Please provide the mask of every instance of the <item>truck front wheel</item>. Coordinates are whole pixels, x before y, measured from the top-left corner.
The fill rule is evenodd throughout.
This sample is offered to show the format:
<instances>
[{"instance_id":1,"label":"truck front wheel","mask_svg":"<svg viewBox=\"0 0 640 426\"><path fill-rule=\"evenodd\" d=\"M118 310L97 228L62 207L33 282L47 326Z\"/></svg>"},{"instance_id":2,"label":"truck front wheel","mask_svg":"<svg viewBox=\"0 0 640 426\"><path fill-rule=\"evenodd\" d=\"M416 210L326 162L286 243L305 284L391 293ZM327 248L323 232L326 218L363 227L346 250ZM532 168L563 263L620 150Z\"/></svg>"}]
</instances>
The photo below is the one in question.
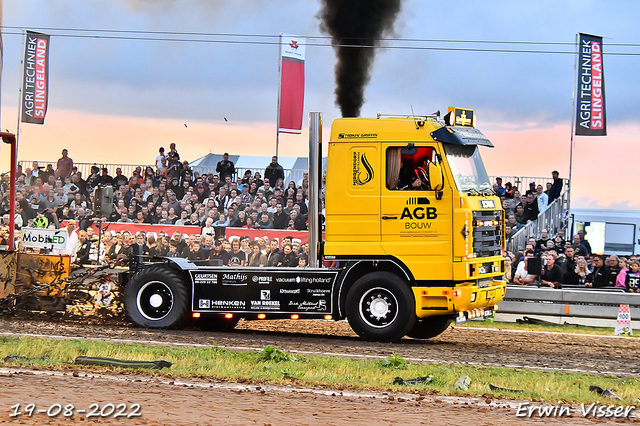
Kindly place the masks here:
<instances>
[{"instance_id":1,"label":"truck front wheel","mask_svg":"<svg viewBox=\"0 0 640 426\"><path fill-rule=\"evenodd\" d=\"M172 269L166 266L152 266L137 273L127 285L124 294L124 304L127 315L134 324L141 327L178 329L183 327L188 319L190 308L189 294L184 278Z\"/></svg>"},{"instance_id":2,"label":"truck front wheel","mask_svg":"<svg viewBox=\"0 0 640 426\"><path fill-rule=\"evenodd\" d=\"M381 271L368 274L357 280L347 294L346 303L346 314L351 327L360 337L370 341L391 342L399 339L406 335L416 322L414 297L409 287L396 274Z\"/></svg>"},{"instance_id":3,"label":"truck front wheel","mask_svg":"<svg viewBox=\"0 0 640 426\"><path fill-rule=\"evenodd\" d=\"M406 334L410 337L418 339L427 339L435 337L441 334L448 328L452 321L450 317L440 316L434 316L425 318L416 322L412 329Z\"/></svg>"}]
</instances>

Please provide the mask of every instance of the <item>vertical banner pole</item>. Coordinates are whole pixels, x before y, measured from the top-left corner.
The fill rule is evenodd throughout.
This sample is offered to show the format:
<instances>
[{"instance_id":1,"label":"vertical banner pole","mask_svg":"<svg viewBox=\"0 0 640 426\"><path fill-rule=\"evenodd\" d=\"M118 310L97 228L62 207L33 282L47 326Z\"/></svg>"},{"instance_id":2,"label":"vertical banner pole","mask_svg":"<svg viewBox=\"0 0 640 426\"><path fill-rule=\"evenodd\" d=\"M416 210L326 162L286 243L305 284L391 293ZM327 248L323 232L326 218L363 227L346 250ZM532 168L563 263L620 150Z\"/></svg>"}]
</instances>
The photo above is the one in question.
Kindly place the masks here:
<instances>
[{"instance_id":1,"label":"vertical banner pole","mask_svg":"<svg viewBox=\"0 0 640 426\"><path fill-rule=\"evenodd\" d=\"M569 171L568 179L569 193L567 199L567 210L570 210L571 201L572 185L572 155L574 143L574 133L576 114L576 95L577 73L579 53L579 41L578 34L576 34L576 43L575 41L576 50L574 66L574 74L572 96L573 104L572 108L571 121L570 150L570 154Z\"/></svg>"},{"instance_id":2,"label":"vertical banner pole","mask_svg":"<svg viewBox=\"0 0 640 426\"><path fill-rule=\"evenodd\" d=\"M1 98L1 94L3 63L3 52L4 48L3 43L3 34L2 36L3 30L3 0L0 0L0 100Z\"/></svg>"},{"instance_id":3,"label":"vertical banner pole","mask_svg":"<svg viewBox=\"0 0 640 426\"><path fill-rule=\"evenodd\" d=\"M315 268L319 266L319 246L321 231L319 216L320 193L321 159L322 133L322 112L309 112L309 193L311 194L309 198L309 211L308 215L309 229L309 266Z\"/></svg>"},{"instance_id":4,"label":"vertical banner pole","mask_svg":"<svg viewBox=\"0 0 640 426\"><path fill-rule=\"evenodd\" d=\"M278 90L277 106L276 129L276 143L275 156L279 156L279 143L280 111L281 102L282 68L282 33L279 34L278 51Z\"/></svg>"},{"instance_id":5,"label":"vertical banner pole","mask_svg":"<svg viewBox=\"0 0 640 426\"><path fill-rule=\"evenodd\" d=\"M23 101L24 75L24 54L25 50L26 34L25 30L23 30L22 44L21 53L21 64L20 68L21 72L20 84L19 93L19 105L16 131L15 135L16 139L16 153L18 150L19 141L20 133L20 128L21 118L23 109Z\"/></svg>"}]
</instances>

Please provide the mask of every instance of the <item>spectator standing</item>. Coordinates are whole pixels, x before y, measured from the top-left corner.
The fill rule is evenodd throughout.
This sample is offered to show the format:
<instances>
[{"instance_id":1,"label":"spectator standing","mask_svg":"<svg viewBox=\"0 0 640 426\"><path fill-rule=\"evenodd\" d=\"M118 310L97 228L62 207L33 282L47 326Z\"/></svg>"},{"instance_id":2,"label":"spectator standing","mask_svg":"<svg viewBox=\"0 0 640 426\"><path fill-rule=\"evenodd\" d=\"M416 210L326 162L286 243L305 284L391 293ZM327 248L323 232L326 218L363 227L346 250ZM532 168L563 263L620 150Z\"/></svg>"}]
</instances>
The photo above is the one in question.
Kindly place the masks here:
<instances>
[{"instance_id":1,"label":"spectator standing","mask_svg":"<svg viewBox=\"0 0 640 426\"><path fill-rule=\"evenodd\" d=\"M233 162L229 160L229 154L224 152L223 156L223 160L219 161L217 165L216 170L219 174L221 180L225 180L228 175L232 180L235 173L235 167Z\"/></svg>"},{"instance_id":2,"label":"spectator standing","mask_svg":"<svg viewBox=\"0 0 640 426\"><path fill-rule=\"evenodd\" d=\"M272 221L269 218L269 214L267 213L262 213L260 219L257 223L254 224L254 228L261 229L274 229Z\"/></svg>"},{"instance_id":3,"label":"spectator standing","mask_svg":"<svg viewBox=\"0 0 640 426\"><path fill-rule=\"evenodd\" d=\"M282 166L278 162L278 156L273 156L270 164L266 168L264 174L265 182L267 178L272 185L276 183L280 179L284 180L284 171Z\"/></svg>"},{"instance_id":4,"label":"spectator standing","mask_svg":"<svg viewBox=\"0 0 640 426\"><path fill-rule=\"evenodd\" d=\"M570 285L576 285L580 284L580 277L577 264L574 255L575 253L573 247L567 247L565 250L565 259L561 266L563 274L562 283Z\"/></svg>"},{"instance_id":5,"label":"spectator standing","mask_svg":"<svg viewBox=\"0 0 640 426\"><path fill-rule=\"evenodd\" d=\"M514 276L514 280L515 284L521 285L525 285L534 283L537 278L537 275L533 275L528 273L528 260L534 257L534 253L532 250L528 250L525 254L524 260L519 263Z\"/></svg>"},{"instance_id":6,"label":"spectator standing","mask_svg":"<svg viewBox=\"0 0 640 426\"><path fill-rule=\"evenodd\" d=\"M611 277L611 272L609 268L604 264L603 256L596 254L592 256L593 271L586 278L585 283L585 287L599 288L612 286L614 284L610 281Z\"/></svg>"},{"instance_id":7,"label":"spectator standing","mask_svg":"<svg viewBox=\"0 0 640 426\"><path fill-rule=\"evenodd\" d=\"M585 239L586 232L583 228L577 232L577 233L580 239L580 243L585 249L588 255L592 253L592 249L589 242Z\"/></svg>"},{"instance_id":8,"label":"spectator standing","mask_svg":"<svg viewBox=\"0 0 640 426\"><path fill-rule=\"evenodd\" d=\"M577 264L576 271L577 275L578 273L579 279L579 283L580 285L584 285L586 281L586 278L590 273L587 263L584 257L577 257L577 254L576 257L576 266Z\"/></svg>"},{"instance_id":9,"label":"spectator standing","mask_svg":"<svg viewBox=\"0 0 640 426\"><path fill-rule=\"evenodd\" d=\"M505 259L504 270L505 268L505 273L502 278L504 280L509 284L513 283L513 275L512 261L510 257L506 257Z\"/></svg>"},{"instance_id":10,"label":"spectator standing","mask_svg":"<svg viewBox=\"0 0 640 426\"><path fill-rule=\"evenodd\" d=\"M540 283L542 286L546 286L557 289L562 289L562 284L563 276L561 268L555 264L555 257L549 252L544 252L542 258L544 260L546 260L546 265L542 269L542 273L540 277Z\"/></svg>"},{"instance_id":11,"label":"spectator standing","mask_svg":"<svg viewBox=\"0 0 640 426\"><path fill-rule=\"evenodd\" d=\"M113 185L114 183L114 179L108 173L108 168L104 167L101 170L101 183L104 185Z\"/></svg>"},{"instance_id":12,"label":"spectator standing","mask_svg":"<svg viewBox=\"0 0 640 426\"><path fill-rule=\"evenodd\" d=\"M623 266L620 265L620 260L617 255L612 255L608 257L607 257L605 261L605 263L609 268L611 272L611 274L610 281L615 284L617 279L618 274L620 273Z\"/></svg>"},{"instance_id":13,"label":"spectator standing","mask_svg":"<svg viewBox=\"0 0 640 426\"><path fill-rule=\"evenodd\" d=\"M494 189L496 193L500 196L501 196L505 195L506 191L504 187L502 185L502 178L500 177L496 177L495 180L495 185L497 185Z\"/></svg>"},{"instance_id":14,"label":"spectator standing","mask_svg":"<svg viewBox=\"0 0 640 426\"><path fill-rule=\"evenodd\" d=\"M220 260L224 266L228 265L229 261L229 253L223 249L223 243L219 240L215 240L213 244L213 248L210 253L209 259L214 260Z\"/></svg>"},{"instance_id":15,"label":"spectator standing","mask_svg":"<svg viewBox=\"0 0 640 426\"><path fill-rule=\"evenodd\" d=\"M159 154L156 158L155 160L156 166L156 171L159 175L160 173L161 168L163 164L163 163L162 159L167 157L165 155L165 151L164 147L160 147L159 150Z\"/></svg>"},{"instance_id":16,"label":"spectator standing","mask_svg":"<svg viewBox=\"0 0 640 426\"><path fill-rule=\"evenodd\" d=\"M63 148L62 152L62 156L57 162L57 167L55 172L55 176L58 177L64 178L71 175L71 172L73 168L73 161L68 155L68 150Z\"/></svg>"},{"instance_id":17,"label":"spectator standing","mask_svg":"<svg viewBox=\"0 0 640 426\"><path fill-rule=\"evenodd\" d=\"M301 208L299 214L304 215L308 214L308 206L304 197L304 194L302 190L298 190L296 194L296 199L293 205L297 205Z\"/></svg>"},{"instance_id":18,"label":"spectator standing","mask_svg":"<svg viewBox=\"0 0 640 426\"><path fill-rule=\"evenodd\" d=\"M538 207L533 194L529 193L526 200L526 204L524 207L524 211L522 221L522 223L527 223L530 221L536 221L538 217L539 213Z\"/></svg>"},{"instance_id":19,"label":"spectator standing","mask_svg":"<svg viewBox=\"0 0 640 426\"><path fill-rule=\"evenodd\" d=\"M538 208L539 212L543 212L547 209L549 202L548 203L549 198L547 194L543 192L543 188L542 185L537 185L536 189L537 197Z\"/></svg>"},{"instance_id":20,"label":"spectator standing","mask_svg":"<svg viewBox=\"0 0 640 426\"><path fill-rule=\"evenodd\" d=\"M292 244L283 244L283 257L281 265L283 267L294 267L298 266L298 262L296 253L292 249Z\"/></svg>"},{"instance_id":21,"label":"spectator standing","mask_svg":"<svg viewBox=\"0 0 640 426\"><path fill-rule=\"evenodd\" d=\"M232 243L232 250L229 254L229 258L228 265L231 266L245 266L246 262L246 255L244 251L240 250L240 242L238 239L234 239Z\"/></svg>"},{"instance_id":22,"label":"spectator standing","mask_svg":"<svg viewBox=\"0 0 640 426\"><path fill-rule=\"evenodd\" d=\"M78 235L76 231L77 223L75 220L68 220L66 229L68 234L66 243L64 248L54 249L53 254L65 254L71 256L71 262L74 262L76 259L78 248Z\"/></svg>"},{"instance_id":23,"label":"spectator standing","mask_svg":"<svg viewBox=\"0 0 640 426\"><path fill-rule=\"evenodd\" d=\"M280 266L282 259L282 253L278 247L278 240L273 238L270 242L270 248L269 253L267 257L267 266L271 267L276 266Z\"/></svg>"},{"instance_id":24,"label":"spectator standing","mask_svg":"<svg viewBox=\"0 0 640 426\"><path fill-rule=\"evenodd\" d=\"M620 270L616 277L615 283L615 287L618 288L626 288L626 278L627 274L629 271L629 266L627 262L624 258L620 258L618 261L618 265L620 269Z\"/></svg>"},{"instance_id":25,"label":"spectator standing","mask_svg":"<svg viewBox=\"0 0 640 426\"><path fill-rule=\"evenodd\" d=\"M536 244L535 249L536 255L539 255L541 252L546 251L547 242L549 241L548 230L546 229L542 229L541 232L541 237L540 239L536 241Z\"/></svg>"},{"instance_id":26,"label":"spectator standing","mask_svg":"<svg viewBox=\"0 0 640 426\"><path fill-rule=\"evenodd\" d=\"M180 156L177 151L175 143L170 143L170 150L167 156L167 165L169 169L167 176L180 178L182 170L182 164L180 160Z\"/></svg>"},{"instance_id":27,"label":"spectator standing","mask_svg":"<svg viewBox=\"0 0 640 426\"><path fill-rule=\"evenodd\" d=\"M548 193L548 203L550 204L561 195L563 183L561 178L560 180L558 171L554 170L552 173L553 183Z\"/></svg>"},{"instance_id":28,"label":"spectator standing","mask_svg":"<svg viewBox=\"0 0 640 426\"><path fill-rule=\"evenodd\" d=\"M515 214L509 214L508 216L507 223L512 229L514 233L520 230L523 226L523 224L517 222Z\"/></svg>"},{"instance_id":29,"label":"spectator standing","mask_svg":"<svg viewBox=\"0 0 640 426\"><path fill-rule=\"evenodd\" d=\"M247 266L256 267L263 267L267 265L267 256L261 253L260 247L259 243L254 241L251 245L251 253L248 258Z\"/></svg>"},{"instance_id":30,"label":"spectator standing","mask_svg":"<svg viewBox=\"0 0 640 426\"><path fill-rule=\"evenodd\" d=\"M525 226L526 222L524 214L524 205L519 203L516 207L515 211L515 215L516 221L520 224Z\"/></svg>"},{"instance_id":31,"label":"spectator standing","mask_svg":"<svg viewBox=\"0 0 640 426\"><path fill-rule=\"evenodd\" d=\"M628 291L631 292L640 293L640 263L636 260L631 260L629 264L629 268L625 275L625 284Z\"/></svg>"}]
</instances>

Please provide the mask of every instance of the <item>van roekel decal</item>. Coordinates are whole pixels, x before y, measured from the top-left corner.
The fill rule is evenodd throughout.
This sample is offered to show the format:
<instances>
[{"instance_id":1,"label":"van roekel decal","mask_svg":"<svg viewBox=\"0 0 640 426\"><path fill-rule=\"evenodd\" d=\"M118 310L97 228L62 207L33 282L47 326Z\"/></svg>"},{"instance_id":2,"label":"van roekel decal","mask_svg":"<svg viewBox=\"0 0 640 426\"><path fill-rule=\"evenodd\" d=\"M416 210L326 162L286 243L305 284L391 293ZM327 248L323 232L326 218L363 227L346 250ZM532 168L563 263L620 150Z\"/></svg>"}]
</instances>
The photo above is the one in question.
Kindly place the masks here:
<instances>
[{"instance_id":1,"label":"van roekel decal","mask_svg":"<svg viewBox=\"0 0 640 426\"><path fill-rule=\"evenodd\" d=\"M365 154L358 151L354 151L352 159L352 182L353 186L361 186L366 184L372 180L374 176L374 171Z\"/></svg>"}]
</instances>

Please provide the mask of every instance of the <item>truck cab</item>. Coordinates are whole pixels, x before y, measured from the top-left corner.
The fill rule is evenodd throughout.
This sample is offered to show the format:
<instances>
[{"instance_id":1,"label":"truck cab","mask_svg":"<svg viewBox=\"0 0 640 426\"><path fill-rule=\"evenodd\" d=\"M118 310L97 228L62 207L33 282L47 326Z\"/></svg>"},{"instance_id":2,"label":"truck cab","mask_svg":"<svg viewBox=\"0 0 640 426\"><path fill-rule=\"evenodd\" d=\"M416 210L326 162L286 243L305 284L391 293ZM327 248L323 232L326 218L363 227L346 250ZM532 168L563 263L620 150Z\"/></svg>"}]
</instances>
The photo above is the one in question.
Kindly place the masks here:
<instances>
[{"instance_id":1,"label":"truck cab","mask_svg":"<svg viewBox=\"0 0 640 426\"><path fill-rule=\"evenodd\" d=\"M411 288L415 301L415 313L419 321L432 317L446 316L460 321L487 313L504 295L506 284L498 278L505 273L502 253L504 249L504 215L499 199L494 193L479 152L481 146L494 146L475 126L475 115L471 109L451 108L443 120L436 116L409 117L347 118L335 120L332 125L327 166L325 243L323 247L325 258L351 263L356 259L377 259L378 267L396 275Z\"/></svg>"}]
</instances>

